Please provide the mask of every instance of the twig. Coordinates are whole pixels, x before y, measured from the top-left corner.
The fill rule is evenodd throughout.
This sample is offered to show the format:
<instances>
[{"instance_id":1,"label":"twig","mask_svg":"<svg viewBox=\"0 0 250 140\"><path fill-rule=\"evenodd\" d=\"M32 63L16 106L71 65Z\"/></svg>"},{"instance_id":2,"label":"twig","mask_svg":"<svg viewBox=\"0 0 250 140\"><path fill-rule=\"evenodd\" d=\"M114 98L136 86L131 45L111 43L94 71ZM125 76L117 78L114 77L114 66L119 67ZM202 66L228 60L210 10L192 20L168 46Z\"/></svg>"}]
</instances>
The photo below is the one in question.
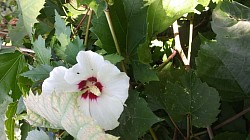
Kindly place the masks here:
<instances>
[{"instance_id":1,"label":"twig","mask_svg":"<svg viewBox=\"0 0 250 140\"><path fill-rule=\"evenodd\" d=\"M179 34L178 25L177 21L176 20L173 24L173 29L175 40L175 49L178 51L181 58L184 64L185 65L189 65L186 55L185 55L183 50L181 46Z\"/></svg>"},{"instance_id":2,"label":"twig","mask_svg":"<svg viewBox=\"0 0 250 140\"><path fill-rule=\"evenodd\" d=\"M104 11L106 18L108 22L109 27L114 41L116 49L118 53L118 54L122 56L121 53L118 41L115 33L111 18L108 7L104 10ZM123 71L127 73L126 68L124 62L125 61L121 61L121 64Z\"/></svg>"},{"instance_id":3,"label":"twig","mask_svg":"<svg viewBox=\"0 0 250 140\"><path fill-rule=\"evenodd\" d=\"M188 62L190 66L191 53L192 47L192 43L193 31L193 27L194 13L191 13L190 22L189 34L189 38L188 53Z\"/></svg>"},{"instance_id":4,"label":"twig","mask_svg":"<svg viewBox=\"0 0 250 140\"><path fill-rule=\"evenodd\" d=\"M230 118L219 124L214 127L213 126L213 130L216 130L233 121L247 113L250 112L250 107L246 109L233 116ZM208 133L207 131L201 131L203 132L199 132L193 135L193 137L201 135Z\"/></svg>"},{"instance_id":5,"label":"twig","mask_svg":"<svg viewBox=\"0 0 250 140\"><path fill-rule=\"evenodd\" d=\"M160 72L170 60L173 59L173 58L176 54L176 50L173 50L172 54L167 58L167 60L162 63L162 64L157 68Z\"/></svg>"},{"instance_id":6,"label":"twig","mask_svg":"<svg viewBox=\"0 0 250 140\"><path fill-rule=\"evenodd\" d=\"M182 133L177 125L169 114L168 115L171 121L175 127L182 136L185 140L186 138L183 133Z\"/></svg>"},{"instance_id":7,"label":"twig","mask_svg":"<svg viewBox=\"0 0 250 140\"><path fill-rule=\"evenodd\" d=\"M92 10L90 10L89 15L87 26L85 36L84 46L86 49L88 40L89 34L89 30L91 22L92 14L93 13Z\"/></svg>"},{"instance_id":8,"label":"twig","mask_svg":"<svg viewBox=\"0 0 250 140\"><path fill-rule=\"evenodd\" d=\"M250 112L250 107L246 109L237 114L230 118L226 120L220 124L219 124L213 128L214 130L218 129L227 124L231 122L245 114L249 112Z\"/></svg>"},{"instance_id":9,"label":"twig","mask_svg":"<svg viewBox=\"0 0 250 140\"><path fill-rule=\"evenodd\" d=\"M149 130L151 135L153 138L153 140L158 140L158 139L155 133L151 127Z\"/></svg>"},{"instance_id":10,"label":"twig","mask_svg":"<svg viewBox=\"0 0 250 140\"><path fill-rule=\"evenodd\" d=\"M90 8L88 8L87 11L80 21L76 28L75 29L74 34L76 34L78 29L79 29L81 25L84 21L86 17L87 16L89 11L90 11Z\"/></svg>"},{"instance_id":11,"label":"twig","mask_svg":"<svg viewBox=\"0 0 250 140\"><path fill-rule=\"evenodd\" d=\"M214 136L211 126L208 126L207 129L208 134L210 139L211 140L215 137Z\"/></svg>"},{"instance_id":12,"label":"twig","mask_svg":"<svg viewBox=\"0 0 250 140\"><path fill-rule=\"evenodd\" d=\"M7 34L9 33L5 32L0 31L0 34L9 35Z\"/></svg>"},{"instance_id":13,"label":"twig","mask_svg":"<svg viewBox=\"0 0 250 140\"><path fill-rule=\"evenodd\" d=\"M33 50L25 48L12 46L2 46L2 49L12 49L10 48L17 50L19 50L21 52L34 53L35 53Z\"/></svg>"},{"instance_id":14,"label":"twig","mask_svg":"<svg viewBox=\"0 0 250 140\"><path fill-rule=\"evenodd\" d=\"M173 140L176 140L177 139L177 135L178 131L177 128L175 128L173 138Z\"/></svg>"}]
</instances>

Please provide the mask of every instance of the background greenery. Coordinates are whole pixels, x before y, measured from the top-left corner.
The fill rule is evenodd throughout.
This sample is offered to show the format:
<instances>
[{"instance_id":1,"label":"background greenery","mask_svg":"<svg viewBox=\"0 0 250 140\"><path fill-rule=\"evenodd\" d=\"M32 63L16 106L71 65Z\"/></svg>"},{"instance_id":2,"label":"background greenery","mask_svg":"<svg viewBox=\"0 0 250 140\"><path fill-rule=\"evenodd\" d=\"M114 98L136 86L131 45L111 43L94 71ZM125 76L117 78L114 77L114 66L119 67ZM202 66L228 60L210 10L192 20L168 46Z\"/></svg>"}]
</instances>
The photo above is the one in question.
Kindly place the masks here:
<instances>
[{"instance_id":1,"label":"background greenery","mask_svg":"<svg viewBox=\"0 0 250 140\"><path fill-rule=\"evenodd\" d=\"M67 140L75 139L62 130L53 130L40 127L36 128L29 125L23 118L25 114L25 108L21 97L26 95L30 89L41 92L41 83L49 76L49 72L56 66L70 67L76 63L75 57L80 50L92 50L104 56L108 60L115 64L130 77L130 85L129 97L126 103L126 107L119 120L121 124L116 129L106 132L120 137L123 140L133 140L137 139L145 140L190 139L213 139L218 140L237 139L241 140L249 139L250 107L250 18L250 0L223 1L218 0L112 0L18 0L1 0L0 33L1 42L0 57L0 140L5 139L5 133L9 140L20 139L24 140L31 129L42 129L48 133L51 139L59 138ZM184 58L179 54L178 43L188 58L188 48L192 47L190 61L187 66L183 64ZM177 20L179 30L177 34L173 29ZM151 43L157 39L159 43ZM179 33L180 43L177 37Z\"/></svg>"}]
</instances>

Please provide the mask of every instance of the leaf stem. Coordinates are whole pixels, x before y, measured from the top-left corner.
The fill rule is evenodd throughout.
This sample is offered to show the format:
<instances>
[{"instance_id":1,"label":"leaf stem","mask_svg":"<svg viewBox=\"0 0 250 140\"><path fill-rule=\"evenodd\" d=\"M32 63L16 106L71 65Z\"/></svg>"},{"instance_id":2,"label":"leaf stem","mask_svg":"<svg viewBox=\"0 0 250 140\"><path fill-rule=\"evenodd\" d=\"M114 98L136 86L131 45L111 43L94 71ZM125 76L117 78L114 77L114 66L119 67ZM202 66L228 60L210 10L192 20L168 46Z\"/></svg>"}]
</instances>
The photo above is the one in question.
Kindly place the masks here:
<instances>
[{"instance_id":1,"label":"leaf stem","mask_svg":"<svg viewBox=\"0 0 250 140\"><path fill-rule=\"evenodd\" d=\"M173 24L173 29L175 41L175 49L178 51L181 58L184 64L184 65L188 66L189 65L188 60L181 46L178 27L177 19Z\"/></svg>"},{"instance_id":2,"label":"leaf stem","mask_svg":"<svg viewBox=\"0 0 250 140\"><path fill-rule=\"evenodd\" d=\"M153 138L153 140L158 140L158 139L153 129L152 128L151 126L149 130L150 132L150 133Z\"/></svg>"},{"instance_id":3,"label":"leaf stem","mask_svg":"<svg viewBox=\"0 0 250 140\"><path fill-rule=\"evenodd\" d=\"M214 136L211 126L207 126L207 130L210 140L211 140L215 137Z\"/></svg>"},{"instance_id":4,"label":"leaf stem","mask_svg":"<svg viewBox=\"0 0 250 140\"><path fill-rule=\"evenodd\" d=\"M88 14L88 13L90 10L90 8L88 8L86 13L84 15L75 29L74 34L76 34L78 29L79 29L82 24L83 23L85 19Z\"/></svg>"},{"instance_id":5,"label":"leaf stem","mask_svg":"<svg viewBox=\"0 0 250 140\"><path fill-rule=\"evenodd\" d=\"M172 54L167 58L167 60L162 63L157 69L160 71L164 68L167 63L168 65L168 62L172 59L173 59L176 54L176 50L173 50Z\"/></svg>"},{"instance_id":6,"label":"leaf stem","mask_svg":"<svg viewBox=\"0 0 250 140\"><path fill-rule=\"evenodd\" d=\"M117 40L117 39L114 29L111 18L110 13L108 8L107 7L104 11L105 15L107 19L110 30L115 44L116 49L119 55L121 55L121 53L118 41Z\"/></svg>"},{"instance_id":7,"label":"leaf stem","mask_svg":"<svg viewBox=\"0 0 250 140\"><path fill-rule=\"evenodd\" d=\"M91 22L92 16L93 11L90 9L89 14L89 16L86 30L85 37L84 46L86 49L87 46L89 34L89 30Z\"/></svg>"},{"instance_id":8,"label":"leaf stem","mask_svg":"<svg viewBox=\"0 0 250 140\"><path fill-rule=\"evenodd\" d=\"M114 41L117 52L120 56L122 56L121 53L118 41L115 33L111 18L108 6L107 7L104 11L106 18L108 22L109 27ZM125 61L121 61L122 70L127 73L126 68L124 62Z\"/></svg>"},{"instance_id":9,"label":"leaf stem","mask_svg":"<svg viewBox=\"0 0 250 140\"><path fill-rule=\"evenodd\" d=\"M188 62L190 66L191 55L192 45L193 31L193 27L194 13L191 13L190 21L189 34L189 38L188 53Z\"/></svg>"},{"instance_id":10,"label":"leaf stem","mask_svg":"<svg viewBox=\"0 0 250 140\"><path fill-rule=\"evenodd\" d=\"M168 114L169 117L171 121L175 127L184 139L186 139L186 138L182 132L180 130L178 126L174 121L170 115Z\"/></svg>"},{"instance_id":11,"label":"leaf stem","mask_svg":"<svg viewBox=\"0 0 250 140\"><path fill-rule=\"evenodd\" d=\"M230 118L229 118L223 122L219 124L212 128L214 129L211 130L216 130L233 121L247 113L250 112L250 107L249 107L244 110L235 115ZM199 132L193 135L193 137L201 135L208 133L207 129L206 131Z\"/></svg>"}]
</instances>

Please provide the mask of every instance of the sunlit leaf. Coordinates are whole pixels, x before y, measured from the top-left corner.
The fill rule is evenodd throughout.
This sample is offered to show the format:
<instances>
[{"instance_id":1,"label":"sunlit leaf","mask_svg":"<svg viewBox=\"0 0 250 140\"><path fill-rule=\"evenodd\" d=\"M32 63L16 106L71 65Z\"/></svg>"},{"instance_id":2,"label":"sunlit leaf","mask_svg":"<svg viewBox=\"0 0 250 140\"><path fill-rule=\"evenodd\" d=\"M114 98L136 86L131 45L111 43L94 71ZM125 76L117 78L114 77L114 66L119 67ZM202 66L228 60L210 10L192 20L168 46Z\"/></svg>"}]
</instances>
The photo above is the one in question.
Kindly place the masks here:
<instances>
[{"instance_id":1,"label":"sunlit leaf","mask_svg":"<svg viewBox=\"0 0 250 140\"><path fill-rule=\"evenodd\" d=\"M15 127L15 121L14 117L16 112L17 106L17 102L12 102L14 103L10 103L8 106L8 108L6 112L6 117L7 119L5 121L5 130L8 140L15 140L15 135L14 131Z\"/></svg>"},{"instance_id":2,"label":"sunlit leaf","mask_svg":"<svg viewBox=\"0 0 250 140\"><path fill-rule=\"evenodd\" d=\"M59 128L64 129L70 134L74 137L80 139L97 139L101 138L106 139L110 138L110 140L118 138L104 133L103 129L99 126L97 124L91 117L85 115L81 112L77 103L77 98L78 100L79 93L70 93L72 94L64 93L54 93L48 94L34 95L31 91L28 97L24 98L24 102L28 110L28 115L26 116L26 120L33 125L38 126L43 126L51 128Z\"/></svg>"},{"instance_id":3,"label":"sunlit leaf","mask_svg":"<svg viewBox=\"0 0 250 140\"><path fill-rule=\"evenodd\" d=\"M37 60L39 64L48 64L49 66L50 62L51 54L51 50L50 48L46 48L45 45L45 40L41 37L43 36L39 35L37 40L33 43L34 47L35 57L36 55L36 60Z\"/></svg>"},{"instance_id":4,"label":"sunlit leaf","mask_svg":"<svg viewBox=\"0 0 250 140\"><path fill-rule=\"evenodd\" d=\"M71 35L70 27L66 27L66 25L64 21L55 9L55 33L56 37L59 41L61 45L56 48L56 51L59 56L63 58L67 57L66 56L64 53L66 49L66 46L69 45L70 41L70 33Z\"/></svg>"},{"instance_id":5,"label":"sunlit leaf","mask_svg":"<svg viewBox=\"0 0 250 140\"><path fill-rule=\"evenodd\" d=\"M117 54L107 54L109 55L105 55L104 58L104 59L109 61L113 64L115 64L122 61L124 58L121 56Z\"/></svg>"},{"instance_id":6,"label":"sunlit leaf","mask_svg":"<svg viewBox=\"0 0 250 140\"><path fill-rule=\"evenodd\" d=\"M20 10L22 14L22 16L23 24L28 34L31 35L32 31L32 26L33 28L34 23L38 22L36 18L37 18L37 17L40 13L39 11L42 9L45 2L45 0L35 0L37 1L29 0L20 0L16 1L18 2Z\"/></svg>"},{"instance_id":7,"label":"sunlit leaf","mask_svg":"<svg viewBox=\"0 0 250 140\"><path fill-rule=\"evenodd\" d=\"M3 140L8 140L6 139L5 126L4 124L5 120L5 115L7 108L10 102L11 104L12 100L9 96L5 95L4 99L3 97L4 101L0 104L0 109L1 107L0 112L0 139Z\"/></svg>"}]
</instances>

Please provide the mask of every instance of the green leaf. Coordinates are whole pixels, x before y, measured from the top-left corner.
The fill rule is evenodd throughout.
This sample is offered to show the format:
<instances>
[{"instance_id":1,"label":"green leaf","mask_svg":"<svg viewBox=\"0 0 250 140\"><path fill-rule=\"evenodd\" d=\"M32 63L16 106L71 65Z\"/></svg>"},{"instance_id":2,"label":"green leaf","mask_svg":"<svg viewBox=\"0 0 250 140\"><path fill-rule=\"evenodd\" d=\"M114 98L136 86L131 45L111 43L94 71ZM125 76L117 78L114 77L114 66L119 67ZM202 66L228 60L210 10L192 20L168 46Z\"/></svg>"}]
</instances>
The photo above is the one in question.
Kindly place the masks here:
<instances>
[{"instance_id":1,"label":"green leaf","mask_svg":"<svg viewBox=\"0 0 250 140\"><path fill-rule=\"evenodd\" d=\"M160 119L153 114L151 110L147 107L147 102L143 99L138 96L139 95L138 92L134 91L132 91L128 94L130 95L126 102L127 107L126 107L119 120L120 124L112 133L116 134L121 137L121 140L135 140L139 138L141 136L145 134L145 133L153 124L158 122L162 120Z\"/></svg>"},{"instance_id":2,"label":"green leaf","mask_svg":"<svg viewBox=\"0 0 250 140\"><path fill-rule=\"evenodd\" d=\"M35 57L36 55L36 60L37 60L39 64L48 64L49 66L50 62L51 54L51 50L50 48L46 48L45 45L45 40L41 37L43 36L39 35L37 40L33 43L34 47Z\"/></svg>"},{"instance_id":3,"label":"green leaf","mask_svg":"<svg viewBox=\"0 0 250 140\"><path fill-rule=\"evenodd\" d=\"M174 72L171 71L171 74L164 73L165 77L161 77L161 81L157 82L150 82L146 87L146 94L155 100L155 102L159 102L166 111L174 120L178 121L182 120L186 120L188 114L190 115L191 121L193 126L205 128L212 123L217 120L217 116L219 112L218 107L219 109L220 103L219 104L220 98L217 91L213 88L209 87L206 83L202 83L196 76L192 71L184 73L178 71Z\"/></svg>"},{"instance_id":4,"label":"green leaf","mask_svg":"<svg viewBox=\"0 0 250 140\"><path fill-rule=\"evenodd\" d=\"M235 139L240 140L245 140L246 138L246 136L247 135L236 132L223 132L225 133L221 133L215 136L213 140L237 140Z\"/></svg>"},{"instance_id":5,"label":"green leaf","mask_svg":"<svg viewBox=\"0 0 250 140\"><path fill-rule=\"evenodd\" d=\"M52 71L53 67L48 65L39 65L38 67L31 69L33 70L31 70L23 73L20 75L26 77L30 79L34 82L46 79L48 76L49 78L49 73Z\"/></svg>"},{"instance_id":6,"label":"green leaf","mask_svg":"<svg viewBox=\"0 0 250 140\"><path fill-rule=\"evenodd\" d=\"M8 53L0 55L0 63L1 67L0 72L0 93L3 94L8 94L11 89L12 91L12 96L14 99L15 100L19 98L21 94L17 84L18 79L21 72L25 64L24 56L20 52L17 52L13 53Z\"/></svg>"},{"instance_id":7,"label":"green leaf","mask_svg":"<svg viewBox=\"0 0 250 140\"><path fill-rule=\"evenodd\" d=\"M246 133L246 122L244 118L242 117L240 117L230 123L222 127L221 130L224 131L237 132ZM221 112L219 118L219 122L223 122L227 120L229 118L237 114L237 113L234 109L233 103L223 102L221 104Z\"/></svg>"},{"instance_id":8,"label":"green leaf","mask_svg":"<svg viewBox=\"0 0 250 140\"><path fill-rule=\"evenodd\" d=\"M1 107L0 112L0 139L3 140L7 140L6 138L5 127L4 123L5 119L5 115L8 105L8 104L12 102L12 100L9 96L5 95L7 96L1 99L4 99L4 101L0 103L0 109Z\"/></svg>"},{"instance_id":9,"label":"green leaf","mask_svg":"<svg viewBox=\"0 0 250 140\"><path fill-rule=\"evenodd\" d=\"M38 12L42 9L45 2L45 0L35 0L37 1L29 0L18 0L18 4L21 12L22 12L22 18L24 26L28 34L31 35L32 31L32 26L33 28L34 23L38 22L36 18L40 13Z\"/></svg>"},{"instance_id":10,"label":"green leaf","mask_svg":"<svg viewBox=\"0 0 250 140\"><path fill-rule=\"evenodd\" d=\"M68 46L70 42L70 33L71 35L70 27L66 27L65 23L63 19L61 17L57 12L55 9L55 33L56 37L59 41L61 45L55 49L57 53L60 57L64 58L67 56L64 53L66 49L66 46Z\"/></svg>"},{"instance_id":11,"label":"green leaf","mask_svg":"<svg viewBox=\"0 0 250 140\"><path fill-rule=\"evenodd\" d=\"M249 12L250 14L250 8L243 5L237 2L234 2L224 1L219 4L218 4L214 10L212 15L212 19L213 19L211 23L213 31L217 34L217 37L229 38L233 38L234 37L239 38L250 34L250 26L249 21L250 23L250 17Z\"/></svg>"},{"instance_id":12,"label":"green leaf","mask_svg":"<svg viewBox=\"0 0 250 140\"><path fill-rule=\"evenodd\" d=\"M76 0L78 5L78 6L83 5L87 5L92 9L94 10L98 17L99 17L101 12L103 12L103 11L106 7L106 1L102 0L83 0L85 1L81 0Z\"/></svg>"},{"instance_id":13,"label":"green leaf","mask_svg":"<svg viewBox=\"0 0 250 140\"><path fill-rule=\"evenodd\" d=\"M197 68L197 72L199 76L211 86L216 88L220 93L223 100L233 101L242 99L250 94L250 77L249 73L250 57L249 39L250 35L250 30L245 26L250 25L250 12L249 8L247 8L235 2L230 3L228 2L221 2L216 8L213 13L213 17L212 26L213 30L217 33L216 37L217 41L211 41L205 42L201 45L201 49L198 54L198 58L196 60ZM248 12L248 20L235 20L238 19L247 19L246 14ZM235 12L235 15L231 14Z\"/></svg>"},{"instance_id":14,"label":"green leaf","mask_svg":"<svg viewBox=\"0 0 250 140\"><path fill-rule=\"evenodd\" d=\"M173 0L147 0L148 9L147 14L147 34L146 41L142 44L138 50L139 58L140 61L144 63L151 63L151 55L149 50L149 46L151 41L153 37L156 37L156 35L164 31L178 19L185 14L193 11L197 4L196 0L188 0L190 1L184 0L177 0L179 1Z\"/></svg>"},{"instance_id":15,"label":"green leaf","mask_svg":"<svg viewBox=\"0 0 250 140\"><path fill-rule=\"evenodd\" d=\"M10 103L8 106L8 108L6 112L6 117L7 119L5 121L5 126L6 132L5 130L8 140L15 140L15 135L14 131L15 125L15 121L14 117L16 112L17 106L17 102L12 102L14 103Z\"/></svg>"},{"instance_id":16,"label":"green leaf","mask_svg":"<svg viewBox=\"0 0 250 140\"><path fill-rule=\"evenodd\" d=\"M76 57L79 51L84 50L83 44L83 40L78 37L80 36L78 36L72 41L74 42L70 42L65 51L66 59L67 62L71 64L72 64L72 65L77 63L76 61Z\"/></svg>"},{"instance_id":17,"label":"green leaf","mask_svg":"<svg viewBox=\"0 0 250 140\"><path fill-rule=\"evenodd\" d=\"M117 64L117 63L122 61L124 58L121 56L117 54L107 54L109 55L105 55L104 58L104 59L109 61L113 64Z\"/></svg>"},{"instance_id":18,"label":"green leaf","mask_svg":"<svg viewBox=\"0 0 250 140\"><path fill-rule=\"evenodd\" d=\"M135 76L136 81L139 81L143 83L146 83L150 81L158 81L159 79L157 75L155 70L150 67L152 66L144 64L143 64L139 62L134 62L132 66L133 66L134 78Z\"/></svg>"},{"instance_id":19,"label":"green leaf","mask_svg":"<svg viewBox=\"0 0 250 140\"><path fill-rule=\"evenodd\" d=\"M131 0L123 0L123 2L115 2L114 5L110 6L110 12L111 18L115 33L117 37L122 54L123 57L132 59L137 57L137 49L141 43L145 41L146 33L146 17L147 7L144 6L144 1L142 0L135 1ZM100 41L102 45L101 47L106 51L109 53L115 53L116 51L113 39L107 22L106 18L104 14L103 14L98 18L94 18L92 21L93 26L90 30L97 36Z\"/></svg>"}]
</instances>

